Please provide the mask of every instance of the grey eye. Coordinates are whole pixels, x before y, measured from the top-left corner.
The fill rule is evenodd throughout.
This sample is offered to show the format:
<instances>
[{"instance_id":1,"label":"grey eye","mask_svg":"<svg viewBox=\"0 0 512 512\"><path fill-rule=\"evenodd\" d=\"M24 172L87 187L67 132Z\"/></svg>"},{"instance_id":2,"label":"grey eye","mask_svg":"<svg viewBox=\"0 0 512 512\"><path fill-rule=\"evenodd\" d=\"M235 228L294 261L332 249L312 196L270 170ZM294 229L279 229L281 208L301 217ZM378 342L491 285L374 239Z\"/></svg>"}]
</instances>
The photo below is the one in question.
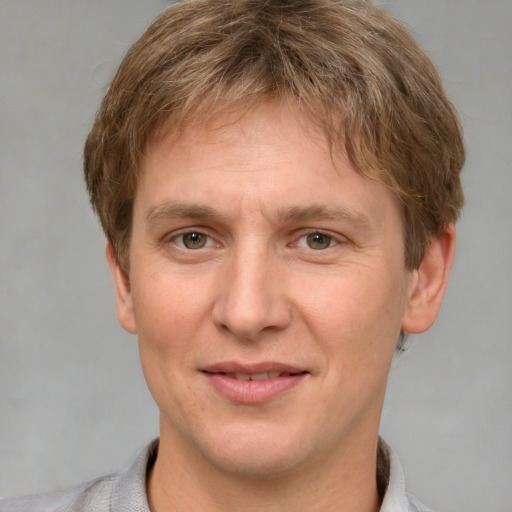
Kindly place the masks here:
<instances>
[{"instance_id":1,"label":"grey eye","mask_svg":"<svg viewBox=\"0 0 512 512\"><path fill-rule=\"evenodd\" d=\"M189 249L200 249L206 246L208 239L206 235L196 232L186 233L186 234L182 235L181 239L184 246Z\"/></svg>"},{"instance_id":2,"label":"grey eye","mask_svg":"<svg viewBox=\"0 0 512 512\"><path fill-rule=\"evenodd\" d=\"M321 250L330 247L333 240L330 236L322 233L312 233L307 235L306 239L308 247L315 250Z\"/></svg>"}]
</instances>

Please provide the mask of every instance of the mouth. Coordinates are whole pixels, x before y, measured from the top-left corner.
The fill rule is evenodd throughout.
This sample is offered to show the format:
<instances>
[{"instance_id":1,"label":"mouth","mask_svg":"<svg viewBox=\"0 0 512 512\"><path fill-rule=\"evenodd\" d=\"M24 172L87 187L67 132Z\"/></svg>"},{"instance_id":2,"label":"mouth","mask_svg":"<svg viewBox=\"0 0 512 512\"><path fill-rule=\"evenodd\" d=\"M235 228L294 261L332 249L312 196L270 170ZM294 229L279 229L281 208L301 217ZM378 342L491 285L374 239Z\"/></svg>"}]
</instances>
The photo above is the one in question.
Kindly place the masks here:
<instances>
[{"instance_id":1,"label":"mouth","mask_svg":"<svg viewBox=\"0 0 512 512\"><path fill-rule=\"evenodd\" d=\"M308 371L286 365L271 363L265 363L257 365L242 365L235 363L222 363L205 368L202 372L217 393L232 402L250 405L261 404L270 401L285 392L293 389L309 375Z\"/></svg>"},{"instance_id":2,"label":"mouth","mask_svg":"<svg viewBox=\"0 0 512 512\"><path fill-rule=\"evenodd\" d=\"M218 374L226 376L228 378L235 379L241 381L262 381L279 378L280 377L287 377L300 375L307 372L290 372L271 371L267 372L251 373L235 372L231 372L227 373L223 372L215 372L212 374ZM210 371L205 373L211 373Z\"/></svg>"}]
</instances>

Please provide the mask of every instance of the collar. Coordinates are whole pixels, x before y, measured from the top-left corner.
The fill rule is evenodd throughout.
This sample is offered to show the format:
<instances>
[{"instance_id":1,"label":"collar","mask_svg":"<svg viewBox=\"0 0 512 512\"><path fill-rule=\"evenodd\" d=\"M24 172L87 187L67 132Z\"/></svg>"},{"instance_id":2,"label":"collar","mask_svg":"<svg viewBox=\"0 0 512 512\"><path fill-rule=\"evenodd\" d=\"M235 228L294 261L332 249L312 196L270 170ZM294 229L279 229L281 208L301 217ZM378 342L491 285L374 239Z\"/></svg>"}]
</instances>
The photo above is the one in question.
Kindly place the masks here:
<instances>
[{"instance_id":1,"label":"collar","mask_svg":"<svg viewBox=\"0 0 512 512\"><path fill-rule=\"evenodd\" d=\"M116 488L113 494L110 510L116 511L120 510L146 512L150 512L147 499L146 488L146 477L157 459L159 439L157 438L137 454L133 463L125 472L121 474L115 486ZM379 438L377 458L377 472L378 488L383 494L383 498L380 512L428 512L427 509L406 493L405 486L405 480L402 468L397 456L391 448L383 439Z\"/></svg>"}]
</instances>

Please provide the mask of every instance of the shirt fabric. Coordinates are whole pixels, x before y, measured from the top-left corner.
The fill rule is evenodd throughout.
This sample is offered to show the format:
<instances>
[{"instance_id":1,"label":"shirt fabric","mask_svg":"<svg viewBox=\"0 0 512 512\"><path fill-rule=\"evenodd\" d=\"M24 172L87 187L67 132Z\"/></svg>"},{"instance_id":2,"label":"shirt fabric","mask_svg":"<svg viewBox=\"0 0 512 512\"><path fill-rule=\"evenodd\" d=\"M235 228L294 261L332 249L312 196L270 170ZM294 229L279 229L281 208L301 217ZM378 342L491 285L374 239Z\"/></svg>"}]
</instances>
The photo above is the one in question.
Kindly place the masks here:
<instances>
[{"instance_id":1,"label":"shirt fabric","mask_svg":"<svg viewBox=\"0 0 512 512\"><path fill-rule=\"evenodd\" d=\"M156 439L138 454L130 467L125 471L104 476L63 491L45 494L40 494L0 500L0 512L150 512L148 505L146 491L146 474L155 462L158 450L158 439ZM404 475L398 458L388 445L381 440L379 446L379 457L378 465L387 469L379 472L385 481L379 482L379 487L385 491L380 512L431 512L406 492Z\"/></svg>"}]
</instances>

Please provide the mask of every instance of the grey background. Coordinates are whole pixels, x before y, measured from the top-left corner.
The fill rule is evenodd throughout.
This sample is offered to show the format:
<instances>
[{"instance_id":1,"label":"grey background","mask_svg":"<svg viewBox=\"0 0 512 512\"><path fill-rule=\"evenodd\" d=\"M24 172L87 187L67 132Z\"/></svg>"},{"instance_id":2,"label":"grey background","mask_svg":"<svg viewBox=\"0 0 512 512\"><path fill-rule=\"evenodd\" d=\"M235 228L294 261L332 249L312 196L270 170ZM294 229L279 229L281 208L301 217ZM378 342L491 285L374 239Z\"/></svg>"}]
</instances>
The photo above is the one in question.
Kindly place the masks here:
<instances>
[{"instance_id":1,"label":"grey background","mask_svg":"<svg viewBox=\"0 0 512 512\"><path fill-rule=\"evenodd\" d=\"M84 139L106 84L127 47L168 2L159 0L0 0L0 495L6 496L67 486L125 466L137 450L158 433L158 416L139 369L136 339L121 330L116 323L110 279L103 256L103 237L89 208L81 177L81 152ZM397 449L405 469L409 490L431 507L447 512L512 512L512 170L512 2L508 0L389 0L380 2L405 21L439 67L449 94L460 111L466 134L469 159L463 176L468 203L459 226L458 257L440 320L428 334L412 339L409 351L395 362L382 424L383 435Z\"/></svg>"}]
</instances>

